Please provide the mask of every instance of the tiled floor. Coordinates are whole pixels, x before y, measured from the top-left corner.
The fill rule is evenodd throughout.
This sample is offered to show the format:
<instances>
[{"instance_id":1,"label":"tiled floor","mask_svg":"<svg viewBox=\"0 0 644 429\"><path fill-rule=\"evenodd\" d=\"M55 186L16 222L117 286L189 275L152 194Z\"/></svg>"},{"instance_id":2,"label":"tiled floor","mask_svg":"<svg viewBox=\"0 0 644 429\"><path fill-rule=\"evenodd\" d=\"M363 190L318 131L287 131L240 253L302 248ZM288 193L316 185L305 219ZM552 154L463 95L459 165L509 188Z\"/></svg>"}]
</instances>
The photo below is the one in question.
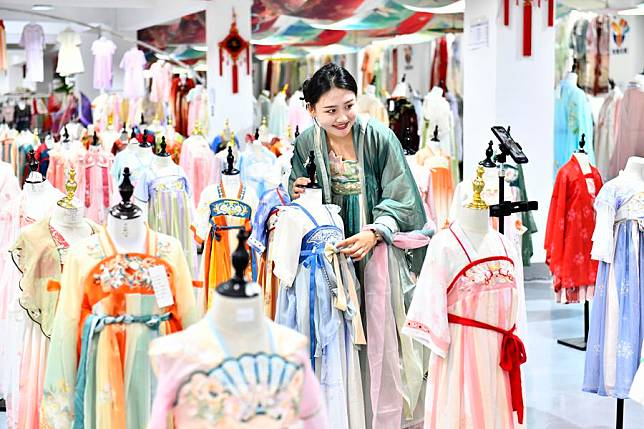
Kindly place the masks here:
<instances>
[{"instance_id":1,"label":"tiled floor","mask_svg":"<svg viewBox=\"0 0 644 429\"><path fill-rule=\"evenodd\" d=\"M526 296L528 313L529 335L527 346L528 362L523 367L527 377L526 389L528 412L528 427L539 429L615 429L616 400L587 393L581 391L584 367L584 352L556 344L556 339L583 336L583 305L557 305L550 290L550 281L533 281L526 283ZM644 429L644 407L626 399L624 410L624 429Z\"/></svg>"},{"instance_id":2,"label":"tiled floor","mask_svg":"<svg viewBox=\"0 0 644 429\"><path fill-rule=\"evenodd\" d=\"M583 335L583 307L579 305L559 305L554 303L548 281L532 281L526 283L526 295L528 312L529 336L527 343L528 362L522 367L526 377L527 410L528 427L534 429L615 429L615 418L616 400L586 393L581 391L584 361L584 352L558 345L555 339L579 336ZM644 429L644 407L627 400L625 404L624 429ZM0 429L6 429L4 415L0 413Z\"/></svg>"}]
</instances>

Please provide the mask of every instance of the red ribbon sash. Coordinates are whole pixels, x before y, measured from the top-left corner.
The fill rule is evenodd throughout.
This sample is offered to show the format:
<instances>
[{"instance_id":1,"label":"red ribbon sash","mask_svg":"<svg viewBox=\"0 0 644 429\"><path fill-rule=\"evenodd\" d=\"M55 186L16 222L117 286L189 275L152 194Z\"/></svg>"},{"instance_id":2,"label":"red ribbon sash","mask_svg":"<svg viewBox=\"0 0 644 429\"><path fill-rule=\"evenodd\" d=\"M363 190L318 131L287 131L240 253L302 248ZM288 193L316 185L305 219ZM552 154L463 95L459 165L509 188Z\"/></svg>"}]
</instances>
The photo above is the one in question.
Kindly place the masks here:
<instances>
[{"instance_id":1,"label":"red ribbon sash","mask_svg":"<svg viewBox=\"0 0 644 429\"><path fill-rule=\"evenodd\" d=\"M503 335L501 350L500 367L509 373L512 408L517 414L519 424L523 424L524 408L522 393L520 365L526 362L527 358L524 345L519 337L514 334L516 325L507 331L497 327L485 323L451 314L448 314L448 322L493 331Z\"/></svg>"}]
</instances>

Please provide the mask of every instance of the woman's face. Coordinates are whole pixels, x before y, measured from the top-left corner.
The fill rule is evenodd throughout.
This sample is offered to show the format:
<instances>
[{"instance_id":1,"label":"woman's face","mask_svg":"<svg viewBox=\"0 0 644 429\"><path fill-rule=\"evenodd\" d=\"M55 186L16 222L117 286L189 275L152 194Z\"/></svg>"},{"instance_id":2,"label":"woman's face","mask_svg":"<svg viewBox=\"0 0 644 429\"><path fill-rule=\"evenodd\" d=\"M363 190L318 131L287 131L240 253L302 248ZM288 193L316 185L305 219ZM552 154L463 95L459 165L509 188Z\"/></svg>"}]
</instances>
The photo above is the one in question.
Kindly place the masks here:
<instances>
[{"instance_id":1,"label":"woman's face","mask_svg":"<svg viewBox=\"0 0 644 429\"><path fill-rule=\"evenodd\" d=\"M356 119L356 96L352 91L334 87L320 97L317 103L309 109L310 114L317 119L320 126L328 133L336 137L344 137L349 134Z\"/></svg>"}]
</instances>

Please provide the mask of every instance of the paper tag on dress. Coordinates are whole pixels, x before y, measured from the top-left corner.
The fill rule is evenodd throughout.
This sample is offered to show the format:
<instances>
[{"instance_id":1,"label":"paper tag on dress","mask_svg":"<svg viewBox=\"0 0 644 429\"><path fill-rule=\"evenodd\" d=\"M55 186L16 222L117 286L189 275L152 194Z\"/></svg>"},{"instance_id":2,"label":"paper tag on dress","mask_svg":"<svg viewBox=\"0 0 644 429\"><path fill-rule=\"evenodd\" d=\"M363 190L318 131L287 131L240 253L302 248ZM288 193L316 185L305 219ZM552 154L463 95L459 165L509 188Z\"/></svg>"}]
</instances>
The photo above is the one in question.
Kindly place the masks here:
<instances>
[{"instance_id":1,"label":"paper tag on dress","mask_svg":"<svg viewBox=\"0 0 644 429\"><path fill-rule=\"evenodd\" d=\"M239 322L253 322L255 319L255 312L253 308L240 308L236 310L236 321Z\"/></svg>"},{"instance_id":2,"label":"paper tag on dress","mask_svg":"<svg viewBox=\"0 0 644 429\"><path fill-rule=\"evenodd\" d=\"M248 244L252 247L256 249L259 253L263 253L265 250L265 246L255 238L251 236L248 239Z\"/></svg>"},{"instance_id":3,"label":"paper tag on dress","mask_svg":"<svg viewBox=\"0 0 644 429\"><path fill-rule=\"evenodd\" d=\"M154 291L157 304L159 308L162 308L170 306L175 302L170 287L165 267L162 265L156 265L148 268L148 270Z\"/></svg>"}]
</instances>

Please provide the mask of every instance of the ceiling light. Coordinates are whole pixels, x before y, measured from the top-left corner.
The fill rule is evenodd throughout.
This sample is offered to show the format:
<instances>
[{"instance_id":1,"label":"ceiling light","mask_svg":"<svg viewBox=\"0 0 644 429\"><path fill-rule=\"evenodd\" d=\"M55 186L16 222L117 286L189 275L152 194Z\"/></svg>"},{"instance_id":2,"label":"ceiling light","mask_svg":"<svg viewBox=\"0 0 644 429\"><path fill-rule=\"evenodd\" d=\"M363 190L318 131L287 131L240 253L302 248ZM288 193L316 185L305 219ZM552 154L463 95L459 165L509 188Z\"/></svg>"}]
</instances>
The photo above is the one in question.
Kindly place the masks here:
<instances>
[{"instance_id":1,"label":"ceiling light","mask_svg":"<svg viewBox=\"0 0 644 429\"><path fill-rule=\"evenodd\" d=\"M207 52L208 50L208 49L207 45L192 45L192 48L195 50L202 52Z\"/></svg>"},{"instance_id":2,"label":"ceiling light","mask_svg":"<svg viewBox=\"0 0 644 429\"><path fill-rule=\"evenodd\" d=\"M43 4L36 4L32 6L32 10L35 11L49 11L55 8L51 5Z\"/></svg>"}]
</instances>

